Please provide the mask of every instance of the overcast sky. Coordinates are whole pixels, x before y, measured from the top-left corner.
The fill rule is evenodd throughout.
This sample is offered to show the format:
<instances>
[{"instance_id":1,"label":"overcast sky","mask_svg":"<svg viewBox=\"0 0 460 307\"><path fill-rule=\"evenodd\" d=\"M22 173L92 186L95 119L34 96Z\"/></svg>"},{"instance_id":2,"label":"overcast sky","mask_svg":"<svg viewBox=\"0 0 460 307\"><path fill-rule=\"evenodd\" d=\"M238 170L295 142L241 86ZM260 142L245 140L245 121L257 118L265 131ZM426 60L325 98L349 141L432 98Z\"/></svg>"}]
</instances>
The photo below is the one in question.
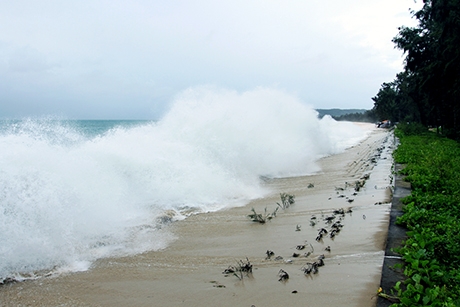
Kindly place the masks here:
<instances>
[{"instance_id":1,"label":"overcast sky","mask_svg":"<svg viewBox=\"0 0 460 307\"><path fill-rule=\"evenodd\" d=\"M383 82L392 81L402 68L402 54L391 41L401 25L415 25L408 9L422 5L411 0L224 0L98 0L76 1L54 0L0 0L0 118L19 118L29 116L56 115L78 119L158 119L177 94L190 87L210 85L243 92L261 86L279 89L296 96L302 101L317 108L357 108L370 109L374 106L371 98L375 96Z\"/></svg>"}]
</instances>

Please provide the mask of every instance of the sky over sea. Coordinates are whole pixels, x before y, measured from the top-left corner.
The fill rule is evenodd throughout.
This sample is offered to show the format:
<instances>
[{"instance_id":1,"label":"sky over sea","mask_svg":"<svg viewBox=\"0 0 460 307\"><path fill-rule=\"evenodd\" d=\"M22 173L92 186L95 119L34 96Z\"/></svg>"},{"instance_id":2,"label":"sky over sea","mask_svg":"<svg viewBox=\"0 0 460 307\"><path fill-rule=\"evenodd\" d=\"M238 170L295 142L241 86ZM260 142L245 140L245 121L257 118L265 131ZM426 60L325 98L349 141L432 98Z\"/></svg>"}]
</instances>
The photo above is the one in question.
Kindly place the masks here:
<instances>
[{"instance_id":1,"label":"sky over sea","mask_svg":"<svg viewBox=\"0 0 460 307\"><path fill-rule=\"evenodd\" d=\"M372 97L376 95L382 83L392 81L402 69L403 53L395 48L391 40L398 32L398 27L416 25L408 9L417 9L423 4L412 0L292 0L276 1L236 0L226 1L196 0L140 0L124 1L118 0L72 1L50 0L0 1L0 118L37 117L51 115L74 119L158 119L167 111L178 95L191 88L209 86L243 93L260 87L274 89L284 92L315 108L354 108L371 109L373 105Z\"/></svg>"}]
</instances>

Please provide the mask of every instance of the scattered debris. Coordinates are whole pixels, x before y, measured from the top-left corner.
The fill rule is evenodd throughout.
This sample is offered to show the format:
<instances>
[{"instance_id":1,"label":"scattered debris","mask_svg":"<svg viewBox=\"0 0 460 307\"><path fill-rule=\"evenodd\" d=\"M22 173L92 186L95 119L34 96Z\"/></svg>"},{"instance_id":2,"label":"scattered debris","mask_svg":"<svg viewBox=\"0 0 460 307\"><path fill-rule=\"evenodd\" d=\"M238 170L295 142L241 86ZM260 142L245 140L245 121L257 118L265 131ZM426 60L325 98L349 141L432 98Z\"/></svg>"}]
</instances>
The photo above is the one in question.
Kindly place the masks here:
<instances>
[{"instance_id":1,"label":"scattered debris","mask_svg":"<svg viewBox=\"0 0 460 307\"><path fill-rule=\"evenodd\" d=\"M264 215L260 214L257 213L253 207L251 210L254 213L247 216L254 222L257 222L263 224L264 224L268 221L266 220L270 220L275 217L276 217L276 214L279 208L277 207L274 211L273 213L267 213L267 208L265 208Z\"/></svg>"},{"instance_id":2,"label":"scattered debris","mask_svg":"<svg viewBox=\"0 0 460 307\"><path fill-rule=\"evenodd\" d=\"M366 180L364 179L359 180L355 181L355 188L354 186L355 192L359 192L361 188L363 188L365 184Z\"/></svg>"},{"instance_id":3,"label":"scattered debris","mask_svg":"<svg viewBox=\"0 0 460 307\"><path fill-rule=\"evenodd\" d=\"M210 281L210 283L214 284L213 287L220 288L226 288L226 286L219 283L220 282L214 281Z\"/></svg>"},{"instance_id":4,"label":"scattered debris","mask_svg":"<svg viewBox=\"0 0 460 307\"><path fill-rule=\"evenodd\" d=\"M266 253L267 256L266 259L270 259L271 257L275 255L275 253L273 251L269 250L267 250Z\"/></svg>"},{"instance_id":5,"label":"scattered debris","mask_svg":"<svg viewBox=\"0 0 460 307\"><path fill-rule=\"evenodd\" d=\"M312 262L307 262L301 269L304 273L306 275L310 275L311 273L316 274L318 273L318 268L322 266L324 266L324 261L325 257L324 255L320 255L315 262L311 263Z\"/></svg>"},{"instance_id":6,"label":"scattered debris","mask_svg":"<svg viewBox=\"0 0 460 307\"><path fill-rule=\"evenodd\" d=\"M243 273L247 273L245 274L248 275L252 273L252 271L253 267L248 258L246 258L246 262L242 260L238 261L236 266L230 266L222 272L224 273L222 274L228 275L232 274L242 281L243 277Z\"/></svg>"},{"instance_id":7,"label":"scattered debris","mask_svg":"<svg viewBox=\"0 0 460 307\"><path fill-rule=\"evenodd\" d=\"M331 215L333 216L327 216L323 219L327 222L325 223L332 223L332 221L336 218L335 215Z\"/></svg>"},{"instance_id":8,"label":"scattered debris","mask_svg":"<svg viewBox=\"0 0 460 307\"><path fill-rule=\"evenodd\" d=\"M297 245L296 248L297 250L301 250L305 249L306 245Z\"/></svg>"},{"instance_id":9,"label":"scattered debris","mask_svg":"<svg viewBox=\"0 0 460 307\"><path fill-rule=\"evenodd\" d=\"M285 281L289 279L289 274L285 271L282 269L281 268L278 274L278 278L279 277L278 281Z\"/></svg>"},{"instance_id":10,"label":"scattered debris","mask_svg":"<svg viewBox=\"0 0 460 307\"><path fill-rule=\"evenodd\" d=\"M283 210L289 208L290 206L291 205L295 203L295 197L296 196L285 193L280 193L281 203L282 204L278 203L276 204L283 209Z\"/></svg>"}]
</instances>

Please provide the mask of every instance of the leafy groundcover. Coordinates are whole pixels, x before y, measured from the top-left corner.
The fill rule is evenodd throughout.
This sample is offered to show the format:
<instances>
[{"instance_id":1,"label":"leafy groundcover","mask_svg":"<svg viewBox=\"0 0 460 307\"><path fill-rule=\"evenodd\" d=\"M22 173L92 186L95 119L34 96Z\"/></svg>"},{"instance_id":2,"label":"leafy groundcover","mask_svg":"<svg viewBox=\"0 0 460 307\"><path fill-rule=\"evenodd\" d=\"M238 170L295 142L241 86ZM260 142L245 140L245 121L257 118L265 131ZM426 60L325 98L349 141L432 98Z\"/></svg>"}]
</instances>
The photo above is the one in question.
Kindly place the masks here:
<instances>
[{"instance_id":1,"label":"leafy groundcover","mask_svg":"<svg viewBox=\"0 0 460 307\"><path fill-rule=\"evenodd\" d=\"M455 141L440 136L433 132L424 132L414 131L413 127L401 127L396 129L395 134L399 139L401 144L394 153L395 162L406 165L402 173L411 184L412 190L411 195L403 199L404 207L404 215L397 221L408 229L408 238L402 247L397 250L405 262L404 270L407 280L396 283L394 295L399 297L399 302L392 306L460 306L460 165L460 145Z\"/></svg>"}]
</instances>

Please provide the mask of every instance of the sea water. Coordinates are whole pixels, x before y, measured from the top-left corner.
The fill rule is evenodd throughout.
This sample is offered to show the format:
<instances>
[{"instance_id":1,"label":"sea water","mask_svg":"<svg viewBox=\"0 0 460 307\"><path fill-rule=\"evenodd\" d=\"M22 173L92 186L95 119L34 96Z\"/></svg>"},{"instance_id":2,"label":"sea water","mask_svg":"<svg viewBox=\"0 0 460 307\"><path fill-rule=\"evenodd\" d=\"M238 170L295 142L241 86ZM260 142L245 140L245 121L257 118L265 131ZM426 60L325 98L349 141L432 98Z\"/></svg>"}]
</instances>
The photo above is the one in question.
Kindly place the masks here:
<instances>
[{"instance_id":1,"label":"sea water","mask_svg":"<svg viewBox=\"0 0 460 307\"><path fill-rule=\"evenodd\" d=\"M87 270L93 261L103 257L129 255L162 248L174 243L174 237L163 224L172 220L186 218L187 214L213 211L246 204L249 200L261 197L270 192L264 187L262 178L305 175L319 171L316 161L322 157L340 152L362 140L369 132L351 123L335 121L327 116L320 120L313 109L292 96L280 91L261 88L242 93L218 89L201 88L187 90L177 97L167 113L158 121L76 121L51 118L0 121L0 280L32 278L51 272Z\"/></svg>"}]
</instances>

